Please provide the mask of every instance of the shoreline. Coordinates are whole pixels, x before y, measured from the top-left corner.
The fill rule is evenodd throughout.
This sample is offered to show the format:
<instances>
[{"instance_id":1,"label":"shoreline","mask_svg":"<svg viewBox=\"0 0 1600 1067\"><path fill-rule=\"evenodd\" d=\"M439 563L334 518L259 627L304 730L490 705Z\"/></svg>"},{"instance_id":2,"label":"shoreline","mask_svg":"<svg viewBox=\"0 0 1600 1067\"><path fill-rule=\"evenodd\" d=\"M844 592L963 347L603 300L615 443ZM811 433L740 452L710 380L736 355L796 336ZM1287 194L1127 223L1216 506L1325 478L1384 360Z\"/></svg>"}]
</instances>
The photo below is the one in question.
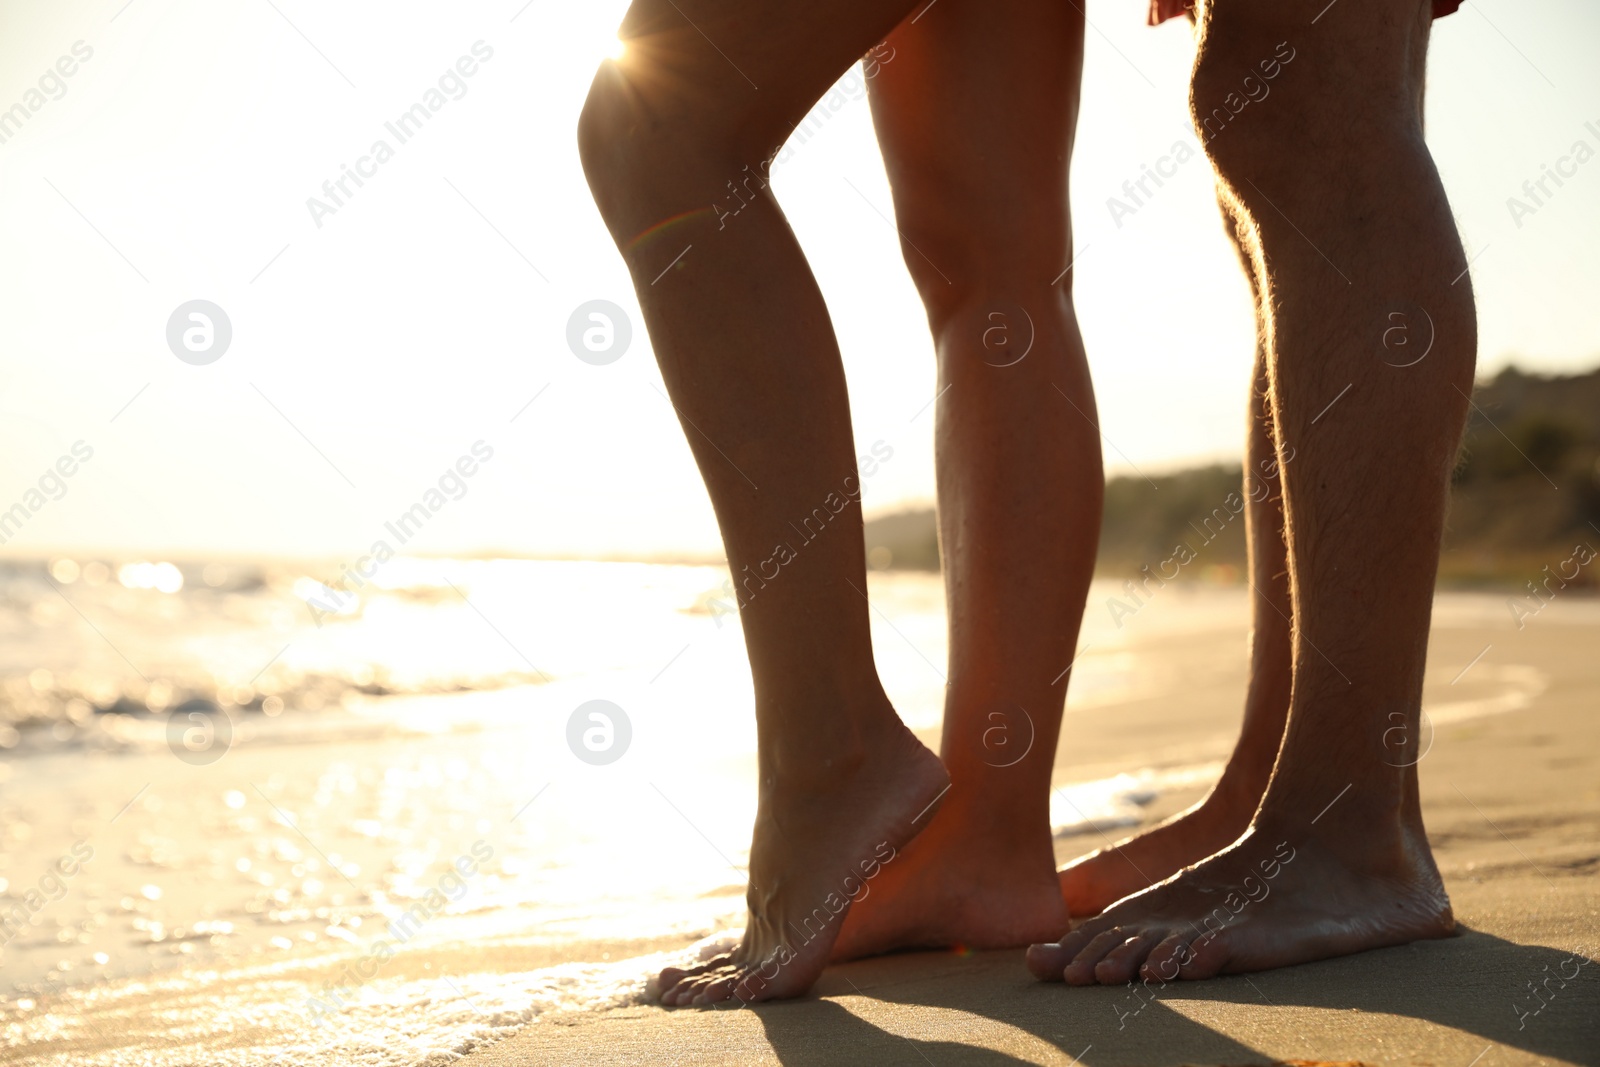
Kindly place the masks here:
<instances>
[{"instance_id":1,"label":"shoreline","mask_svg":"<svg viewBox=\"0 0 1600 1067\"><path fill-rule=\"evenodd\" d=\"M1600 953L1600 675L1593 655L1600 617L1592 602L1561 599L1520 631L1492 598L1444 596L1436 605L1425 705L1438 712L1420 769L1425 818L1464 936L1245 977L1170 986L1121 1031L1117 1013L1139 1008L1126 990L1070 990L1033 984L1016 953L896 955L830 969L807 999L733 1012L668 1011L641 1001L646 972L738 919L742 886L725 867L696 899L628 915L630 926L660 935L598 938L543 905L439 916L357 990L337 1032L314 1027L302 1007L378 933L362 927L360 946L322 940L312 956L240 958L152 972L49 994L24 1013L14 999L0 1009L10 1063L111 1067L137 1048L153 1064L428 1063L434 1053L490 1066L550 1062L829 1063L825 1049L877 1063L1069 1063L1104 1064L1235 1064L1295 1059L1464 1065L1488 1045L1503 1046L1478 1067L1504 1062L1594 1063L1578 1050L1600 1048L1600 967L1587 967L1519 1032L1512 1000L1532 1011L1525 984L1577 953ZM1245 597L1230 595L1173 599L1160 613L1127 620L1122 649L1106 651L1066 711L1056 782L1104 781L1139 768L1173 772L1153 798L1124 805L1125 821L1104 824L1113 838L1162 819L1200 798L1208 783L1176 772L1225 758L1236 731L1245 677ZM670 812L660 825L635 813L632 822L666 841L671 864L717 866L711 850ZM1061 862L1106 843L1092 829L1055 840ZM279 757L245 747L220 766L238 775ZM662 861L639 852L641 837L598 839L637 842L616 858L616 873ZM435 740L466 752L486 741L469 734ZM545 818L582 800L581 792L540 809ZM347 748L321 758L349 761L359 749ZM663 779L677 803L689 803L670 779Z\"/></svg>"}]
</instances>

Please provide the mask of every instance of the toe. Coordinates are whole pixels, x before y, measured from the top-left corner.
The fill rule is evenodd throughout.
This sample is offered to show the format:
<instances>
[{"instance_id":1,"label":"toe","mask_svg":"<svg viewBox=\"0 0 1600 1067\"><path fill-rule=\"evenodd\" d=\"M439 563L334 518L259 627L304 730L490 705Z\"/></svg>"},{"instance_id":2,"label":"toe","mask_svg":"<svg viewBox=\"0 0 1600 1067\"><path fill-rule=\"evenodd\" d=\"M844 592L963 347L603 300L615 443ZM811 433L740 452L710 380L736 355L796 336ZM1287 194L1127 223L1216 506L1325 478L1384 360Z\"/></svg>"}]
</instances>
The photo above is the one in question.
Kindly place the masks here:
<instances>
[{"instance_id":1,"label":"toe","mask_svg":"<svg viewBox=\"0 0 1600 1067\"><path fill-rule=\"evenodd\" d=\"M739 981L742 976L736 975L719 978L699 988L690 1002L696 1006L707 1006L725 1001L731 996Z\"/></svg>"},{"instance_id":2,"label":"toe","mask_svg":"<svg viewBox=\"0 0 1600 1067\"><path fill-rule=\"evenodd\" d=\"M1231 955L1226 934L1212 933L1191 943L1179 970L1180 977L1187 980L1208 978L1217 975L1229 961Z\"/></svg>"},{"instance_id":3,"label":"toe","mask_svg":"<svg viewBox=\"0 0 1600 1067\"><path fill-rule=\"evenodd\" d=\"M709 971L727 965L733 961L731 955L725 954L699 964L685 968L673 967L663 968L655 982L658 998L664 1003L671 1003L667 996L683 983L705 974Z\"/></svg>"},{"instance_id":4,"label":"toe","mask_svg":"<svg viewBox=\"0 0 1600 1067\"><path fill-rule=\"evenodd\" d=\"M1094 967L1094 976L1099 983L1105 985L1121 985L1130 981L1138 971L1148 954L1163 938L1160 932L1142 933L1128 939L1108 952Z\"/></svg>"},{"instance_id":5,"label":"toe","mask_svg":"<svg viewBox=\"0 0 1600 1067\"><path fill-rule=\"evenodd\" d=\"M1027 949L1026 960L1029 970L1036 978L1046 981L1061 981L1063 970L1092 938L1100 927L1083 926L1069 933L1057 943L1034 944Z\"/></svg>"},{"instance_id":6,"label":"toe","mask_svg":"<svg viewBox=\"0 0 1600 1067\"><path fill-rule=\"evenodd\" d=\"M1098 984L1094 968L1108 953L1120 946L1132 936L1131 932L1117 926L1095 935L1063 969L1063 981L1073 985L1089 985Z\"/></svg>"},{"instance_id":7,"label":"toe","mask_svg":"<svg viewBox=\"0 0 1600 1067\"><path fill-rule=\"evenodd\" d=\"M1062 970L1072 957L1060 943L1032 944L1027 950L1025 959L1028 968L1035 978L1045 981L1061 981Z\"/></svg>"},{"instance_id":8,"label":"toe","mask_svg":"<svg viewBox=\"0 0 1600 1067\"><path fill-rule=\"evenodd\" d=\"M1175 933L1160 941L1145 959L1140 968L1140 974L1145 980L1167 982L1179 978L1181 965L1189 955L1187 934Z\"/></svg>"},{"instance_id":9,"label":"toe","mask_svg":"<svg viewBox=\"0 0 1600 1067\"><path fill-rule=\"evenodd\" d=\"M766 975L757 968L752 968L741 976L732 993L745 1003L753 1003L769 999L773 995L769 992L777 975Z\"/></svg>"},{"instance_id":10,"label":"toe","mask_svg":"<svg viewBox=\"0 0 1600 1067\"><path fill-rule=\"evenodd\" d=\"M700 989L714 979L703 975L696 975L677 984L663 1001L678 1006L689 1004Z\"/></svg>"},{"instance_id":11,"label":"toe","mask_svg":"<svg viewBox=\"0 0 1600 1067\"><path fill-rule=\"evenodd\" d=\"M702 989L711 982L703 980L698 980L693 983L682 987L676 996L676 1002L678 1006L687 1006L692 1005Z\"/></svg>"}]
</instances>

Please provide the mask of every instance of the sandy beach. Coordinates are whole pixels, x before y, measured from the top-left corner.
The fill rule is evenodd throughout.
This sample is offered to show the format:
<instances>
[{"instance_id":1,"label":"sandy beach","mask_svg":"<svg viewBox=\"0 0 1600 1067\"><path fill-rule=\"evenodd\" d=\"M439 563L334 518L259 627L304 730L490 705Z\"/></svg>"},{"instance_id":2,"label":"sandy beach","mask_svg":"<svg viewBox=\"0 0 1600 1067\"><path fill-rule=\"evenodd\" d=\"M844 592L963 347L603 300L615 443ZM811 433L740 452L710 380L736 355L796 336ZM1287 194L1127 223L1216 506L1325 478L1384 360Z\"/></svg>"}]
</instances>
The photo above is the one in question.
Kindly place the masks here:
<instances>
[{"instance_id":1,"label":"sandy beach","mask_svg":"<svg viewBox=\"0 0 1600 1067\"><path fill-rule=\"evenodd\" d=\"M1435 713L1435 735L1420 768L1427 825L1454 904L1461 936L1254 975L1168 985L1158 990L1044 987L1028 977L1019 952L907 954L831 968L806 1001L720 1011L638 1006L549 1017L465 1062L490 1067L562 1063L623 1064L957 1064L1222 1065L1284 1062L1458 1065L1600 1063L1600 682L1593 603L1551 605L1540 629L1497 625L1492 597L1445 603L1437 614L1429 680L1433 708L1474 676L1524 669L1548 678L1548 687L1518 712L1467 719L1461 706ZM1169 692L1068 721L1077 758L1064 746L1057 776L1069 780L1157 748L1166 759L1212 754L1232 716L1243 679L1230 656L1218 661L1213 642L1199 635L1165 650L1194 683L1184 689L1190 729L1172 730ZM1093 833L1058 840L1058 858L1068 859L1102 843ZM1181 807L1198 794L1172 793L1150 808L1151 822ZM1452 688L1449 681L1488 645L1492 646Z\"/></svg>"},{"instance_id":2,"label":"sandy beach","mask_svg":"<svg viewBox=\"0 0 1600 1067\"><path fill-rule=\"evenodd\" d=\"M830 969L808 999L738 1011L662 1010L642 998L644 976L739 922L753 770L738 688L739 641L693 607L709 574L662 572L660 616L643 615L637 626L682 626L636 669L663 689L658 710L634 693L635 749L609 768L579 764L558 739L573 701L597 691L627 692L627 673L583 672L547 686L444 697L393 698L373 709L255 722L256 731L210 768L176 767L165 745L83 756L37 754L10 762L10 819L30 821L40 857L88 829L96 857L5 956L14 991L0 1006L7 1062L35 1065L339 1064L834 1063L1228 1064L1297 1061L1438 1065L1600 1061L1600 721L1600 603L1574 596L1551 603L1519 629L1503 595L1442 593L1436 605L1421 774L1426 820L1463 931L1459 937L1267 973L1142 991L1041 986L1026 976L1019 952L901 954ZM1061 861L1179 810L1200 796L1233 742L1245 678L1246 591L1227 585L1169 589L1118 628L1108 620L1110 585L1097 586L1055 772ZM942 620L935 576L877 576L872 595L887 611L874 638L895 700L926 740L935 743ZM467 887L410 930L405 917L473 851ZM716 683L729 706L707 727L699 700ZM364 964L397 921L406 936L392 957ZM71 941L110 963L74 965Z\"/></svg>"}]
</instances>

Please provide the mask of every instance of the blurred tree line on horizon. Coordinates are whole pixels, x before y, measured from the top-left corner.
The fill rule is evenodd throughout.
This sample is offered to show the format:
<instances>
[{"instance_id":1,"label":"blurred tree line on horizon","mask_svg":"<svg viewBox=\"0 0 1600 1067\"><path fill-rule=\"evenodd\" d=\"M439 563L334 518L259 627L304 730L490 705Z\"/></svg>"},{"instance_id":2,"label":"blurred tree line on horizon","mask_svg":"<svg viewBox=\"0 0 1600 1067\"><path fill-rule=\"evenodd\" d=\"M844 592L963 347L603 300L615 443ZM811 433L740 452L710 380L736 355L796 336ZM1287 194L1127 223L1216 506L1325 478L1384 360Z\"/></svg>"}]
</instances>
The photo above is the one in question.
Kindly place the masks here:
<instances>
[{"instance_id":1,"label":"blurred tree line on horizon","mask_svg":"<svg viewBox=\"0 0 1600 1067\"><path fill-rule=\"evenodd\" d=\"M1568 558L1579 543L1600 552L1600 369L1573 376L1542 376L1509 367L1474 388L1473 406L1453 476L1439 581L1452 586L1519 586ZM1222 583L1243 580L1246 555L1243 515L1231 512L1246 499L1241 466L1217 464L1149 478L1133 475L1108 478L1096 577L1116 579L1134 578L1146 564L1153 569L1172 559L1179 545L1187 546L1194 558L1180 569L1189 576ZM865 523L868 558L873 568L939 569L939 553L934 509L922 508L885 515ZM1600 565L1584 567L1572 583L1600 589ZM1167 562L1166 575L1179 568Z\"/></svg>"}]
</instances>

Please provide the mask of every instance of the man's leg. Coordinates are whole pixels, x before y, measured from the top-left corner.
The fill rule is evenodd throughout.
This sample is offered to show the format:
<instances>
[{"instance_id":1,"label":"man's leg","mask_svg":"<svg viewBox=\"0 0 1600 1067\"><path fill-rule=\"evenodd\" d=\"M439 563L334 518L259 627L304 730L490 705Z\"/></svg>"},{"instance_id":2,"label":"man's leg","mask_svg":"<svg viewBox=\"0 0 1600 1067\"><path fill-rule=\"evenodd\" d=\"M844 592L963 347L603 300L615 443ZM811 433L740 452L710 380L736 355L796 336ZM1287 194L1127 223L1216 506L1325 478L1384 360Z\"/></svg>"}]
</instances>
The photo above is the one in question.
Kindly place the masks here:
<instances>
[{"instance_id":1,"label":"man's leg","mask_svg":"<svg viewBox=\"0 0 1600 1067\"><path fill-rule=\"evenodd\" d=\"M630 269L665 383L714 503L737 590L753 676L759 741L760 798L750 858L749 923L739 950L704 967L662 973L663 1001L676 1004L804 993L821 971L851 900L924 823L948 780L938 762L901 724L883 693L871 656L857 473L842 366L822 296L766 183L764 165L812 103L858 58L902 20L913 0L832 0L765 6L758 18L739 0L637 0L620 29L628 53L600 69L580 120L580 150L596 201Z\"/></svg>"},{"instance_id":2,"label":"man's leg","mask_svg":"<svg viewBox=\"0 0 1600 1067\"><path fill-rule=\"evenodd\" d=\"M1254 263L1246 245L1247 231L1224 198L1223 213L1251 285L1257 311L1256 350L1250 400L1243 486L1249 575L1252 591L1251 671L1239 740L1215 788L1201 802L1159 825L1066 865L1059 873L1062 892L1072 916L1094 916L1113 903L1221 850L1242 836L1261 801L1282 741L1289 706L1292 674L1291 639L1292 614L1282 501L1265 344L1266 328Z\"/></svg>"},{"instance_id":3,"label":"man's leg","mask_svg":"<svg viewBox=\"0 0 1600 1067\"><path fill-rule=\"evenodd\" d=\"M936 437L940 533L949 612L950 658L941 754L953 785L937 817L852 913L835 955L852 956L911 946L1013 947L1062 933L1068 919L1055 874L1049 819L1050 781L1066 687L1098 543L1103 477L1092 386L1072 303L1072 240L1067 208L1068 173L1078 104L1084 25L1080 9L1056 0L1027 0L999 7L976 0L941 0L887 38L892 54L871 83L874 116L891 183L905 257L928 311L938 361Z\"/></svg>"},{"instance_id":4,"label":"man's leg","mask_svg":"<svg viewBox=\"0 0 1600 1067\"><path fill-rule=\"evenodd\" d=\"M1252 250L1265 286L1272 399L1282 466L1295 627L1293 692L1283 748L1251 830L1232 847L1091 920L1057 944L1029 950L1034 973L1075 983L1123 983L1138 973L1159 980L1270 968L1451 933L1454 920L1422 826L1415 766L1394 767L1396 728L1415 746L1432 597L1448 482L1472 387L1476 334L1466 262L1438 176L1422 138L1419 110L1429 19L1426 1L1343 0L1312 25L1305 11L1268 0L1210 0L1203 8L1191 103L1200 122L1216 107L1238 112L1206 144L1226 191L1250 225ZM1403 369L1386 362L1383 335L1396 311L1435 340L1427 359ZM1239 109L1229 105L1252 90L1276 61L1270 95Z\"/></svg>"}]
</instances>

